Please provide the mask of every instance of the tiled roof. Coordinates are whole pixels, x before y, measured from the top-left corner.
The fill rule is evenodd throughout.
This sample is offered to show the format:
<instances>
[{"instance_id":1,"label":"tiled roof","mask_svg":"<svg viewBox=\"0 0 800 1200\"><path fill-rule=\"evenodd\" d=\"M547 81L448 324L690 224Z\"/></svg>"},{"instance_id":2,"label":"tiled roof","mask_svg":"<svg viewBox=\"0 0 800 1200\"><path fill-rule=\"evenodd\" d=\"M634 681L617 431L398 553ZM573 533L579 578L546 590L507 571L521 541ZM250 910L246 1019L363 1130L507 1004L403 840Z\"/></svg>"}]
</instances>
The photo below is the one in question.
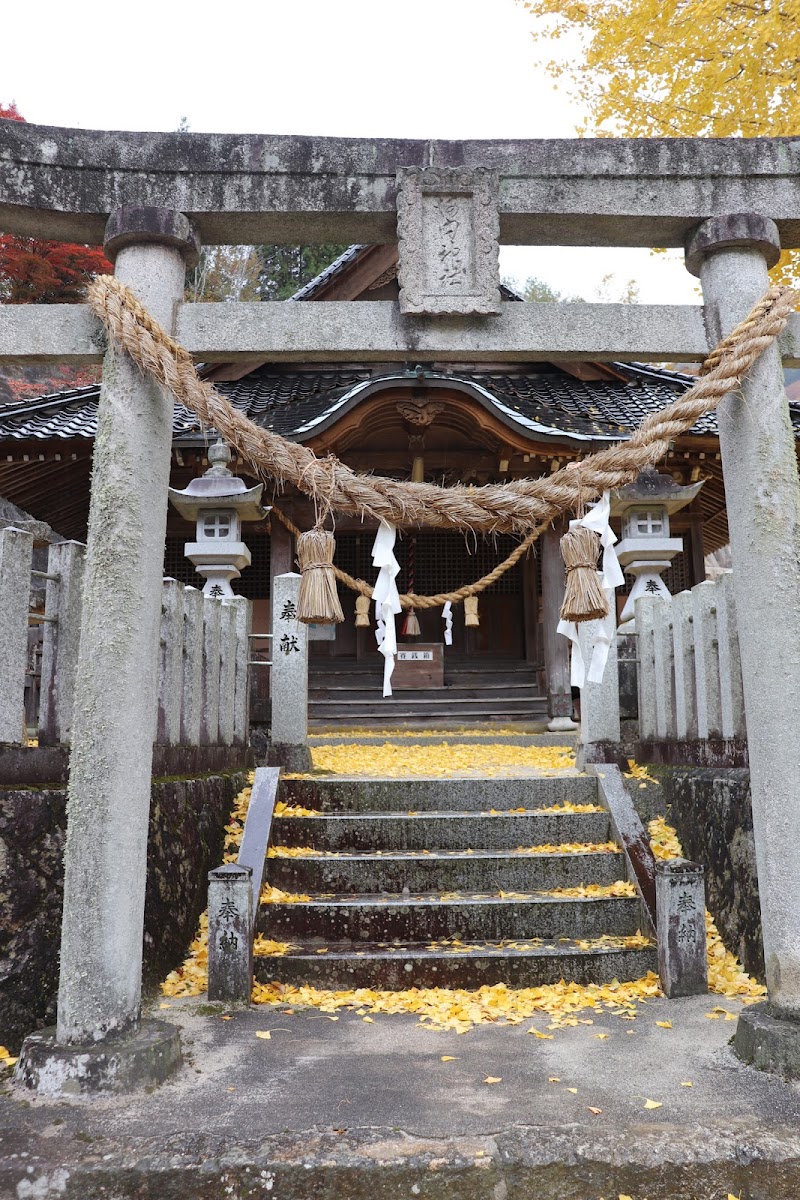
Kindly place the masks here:
<instances>
[{"instance_id":1,"label":"tiled roof","mask_svg":"<svg viewBox=\"0 0 800 1200\"><path fill-rule=\"evenodd\" d=\"M636 427L645 416L665 406L689 385L692 377L639 365L615 364L628 381L581 381L546 363L528 370L423 372L422 378L473 384L487 392L509 419L518 418L523 429L533 423L582 437L618 437ZM238 381L218 382L217 386L237 408L257 423L289 437L320 417L359 383L380 381L369 367L322 370L279 369L263 365ZM99 386L92 385L0 408L0 438L33 439L94 437L96 428ZM176 405L173 432L177 440L193 440L200 432L196 419L186 410ZM718 431L714 413L700 419L693 432L713 435ZM413 372L391 371L386 378L398 382L405 378L419 386L420 380ZM800 431L800 406L791 406L796 430Z\"/></svg>"},{"instance_id":2,"label":"tiled roof","mask_svg":"<svg viewBox=\"0 0 800 1200\"><path fill-rule=\"evenodd\" d=\"M369 244L353 244L315 277L293 294L289 299L293 301L311 300L321 288L337 276L345 272L347 268L357 260L363 252L372 248ZM501 282L500 287L501 296L505 300L522 301L522 297L506 284Z\"/></svg>"}]
</instances>

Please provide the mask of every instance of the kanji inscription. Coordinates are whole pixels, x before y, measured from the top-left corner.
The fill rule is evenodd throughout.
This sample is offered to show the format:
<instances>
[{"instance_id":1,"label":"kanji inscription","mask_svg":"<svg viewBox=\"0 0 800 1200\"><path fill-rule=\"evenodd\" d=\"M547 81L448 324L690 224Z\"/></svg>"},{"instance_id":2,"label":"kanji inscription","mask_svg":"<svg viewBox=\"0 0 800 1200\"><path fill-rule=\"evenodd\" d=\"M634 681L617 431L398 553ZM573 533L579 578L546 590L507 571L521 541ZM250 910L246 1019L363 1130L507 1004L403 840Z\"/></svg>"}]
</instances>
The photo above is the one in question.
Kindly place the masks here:
<instances>
[{"instance_id":1,"label":"kanji inscription","mask_svg":"<svg viewBox=\"0 0 800 1200\"><path fill-rule=\"evenodd\" d=\"M497 173L489 169L435 168L400 168L397 177L400 306L403 313L448 314L492 314L500 310L498 239L499 235L499 186Z\"/></svg>"}]
</instances>

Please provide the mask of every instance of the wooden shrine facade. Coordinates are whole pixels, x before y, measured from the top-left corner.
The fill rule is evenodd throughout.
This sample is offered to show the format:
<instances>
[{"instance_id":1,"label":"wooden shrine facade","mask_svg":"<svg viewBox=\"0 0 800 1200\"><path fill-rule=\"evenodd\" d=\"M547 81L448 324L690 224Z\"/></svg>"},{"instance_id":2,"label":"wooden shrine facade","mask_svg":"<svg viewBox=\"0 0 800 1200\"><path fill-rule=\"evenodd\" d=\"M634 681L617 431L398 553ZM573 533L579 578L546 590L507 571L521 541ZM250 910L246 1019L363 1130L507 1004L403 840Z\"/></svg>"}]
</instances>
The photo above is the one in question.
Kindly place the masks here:
<instances>
[{"instance_id":1,"label":"wooden shrine facade","mask_svg":"<svg viewBox=\"0 0 800 1200\"><path fill-rule=\"evenodd\" d=\"M664 406L689 385L692 376L644 365L580 360L430 362L278 362L265 359L216 363L204 375L254 420L308 445L319 455L334 454L354 470L396 478L475 486L549 473L625 436L649 412ZM0 494L70 538L85 540L99 386L89 386L0 409ZM557 540L547 540L479 597L480 626L465 629L463 607L455 608L451 659L485 664L520 662L535 670L541 694L548 694L553 652L544 627L555 624L558 589L542 587L547 556L557 553ZM682 484L706 481L696 501L673 520L673 533L684 538L684 550L664 577L672 592L690 587L704 578L703 556L727 543L727 519L715 417L711 415L673 447L661 468ZM398 536L399 588L433 595L481 578L509 553L514 539L422 530ZM295 296L298 303L397 299L397 247L356 245ZM275 516L262 525L247 525L243 533L254 560L235 587L254 602L254 629L269 631L271 578L295 565L291 538ZM374 629L354 626L354 592L341 587L345 620L333 639L312 642L313 659L353 660L375 670ZM206 468L208 438L188 411L175 409L171 485L181 489ZM372 580L371 549L376 524L347 517L336 520L337 564L354 576ZM182 551L192 536L190 524L169 508L164 573L187 583L202 583ZM314 522L312 504L293 489L266 498L302 529ZM443 628L440 609L420 611L421 641L441 641ZM502 306L517 305L518 297L502 287Z\"/></svg>"}]
</instances>

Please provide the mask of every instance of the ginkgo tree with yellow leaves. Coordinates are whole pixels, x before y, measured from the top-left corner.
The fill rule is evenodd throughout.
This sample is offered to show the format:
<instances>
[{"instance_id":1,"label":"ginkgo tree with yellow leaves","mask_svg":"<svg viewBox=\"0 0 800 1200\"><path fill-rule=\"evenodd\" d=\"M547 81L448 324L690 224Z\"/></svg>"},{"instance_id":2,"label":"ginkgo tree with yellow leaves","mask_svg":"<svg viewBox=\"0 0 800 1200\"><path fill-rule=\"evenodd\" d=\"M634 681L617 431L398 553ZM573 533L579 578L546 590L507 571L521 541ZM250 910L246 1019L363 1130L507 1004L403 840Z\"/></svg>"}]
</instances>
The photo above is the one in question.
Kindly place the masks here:
<instances>
[{"instance_id":1,"label":"ginkgo tree with yellow leaves","mask_svg":"<svg viewBox=\"0 0 800 1200\"><path fill-rule=\"evenodd\" d=\"M800 135L800 0L586 0L570 4L560 0L517 0L533 15L532 35L546 50L545 69L587 114L579 135L633 137L775 137ZM795 282L800 274L797 253L784 256L773 274Z\"/></svg>"}]
</instances>

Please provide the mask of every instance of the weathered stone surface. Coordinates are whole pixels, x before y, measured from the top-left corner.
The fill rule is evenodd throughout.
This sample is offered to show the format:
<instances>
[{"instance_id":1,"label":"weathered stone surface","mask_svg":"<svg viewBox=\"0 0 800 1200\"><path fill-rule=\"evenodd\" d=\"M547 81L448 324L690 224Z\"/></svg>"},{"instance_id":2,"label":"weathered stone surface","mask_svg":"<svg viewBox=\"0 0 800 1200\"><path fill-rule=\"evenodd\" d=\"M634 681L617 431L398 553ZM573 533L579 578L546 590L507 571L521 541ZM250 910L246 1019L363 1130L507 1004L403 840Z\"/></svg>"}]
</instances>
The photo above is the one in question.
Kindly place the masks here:
<instances>
[{"instance_id":1,"label":"weathered stone surface","mask_svg":"<svg viewBox=\"0 0 800 1200\"><path fill-rule=\"evenodd\" d=\"M760 1070L771 1072L790 1079L800 1079L800 1022L771 1012L769 1004L763 1003L743 1010L739 1017L733 1045L736 1053L742 1061Z\"/></svg>"},{"instance_id":2,"label":"weathered stone surface","mask_svg":"<svg viewBox=\"0 0 800 1200\"><path fill-rule=\"evenodd\" d=\"M252 930L253 923L252 870L250 866L229 863L213 869L208 875L208 1000L249 1005L253 977Z\"/></svg>"},{"instance_id":3,"label":"weathered stone surface","mask_svg":"<svg viewBox=\"0 0 800 1200\"><path fill-rule=\"evenodd\" d=\"M500 240L510 244L569 245L580 244L681 246L694 225L704 218L751 209L777 221L784 247L800 246L800 142L796 139L571 139L460 141L92 131L58 128L9 121L0 126L0 226L10 232L81 242L101 243L107 214L119 205L177 207L194 221L205 243L391 242L395 239L396 171L405 166L496 170L500 177Z\"/></svg>"},{"instance_id":4,"label":"weathered stone surface","mask_svg":"<svg viewBox=\"0 0 800 1200\"><path fill-rule=\"evenodd\" d=\"M308 718L308 626L298 619L300 575L292 571L275 577L273 584L273 637L271 647L271 720L269 765L281 765L290 770L306 770L308 766L290 766L290 761L311 763L307 750Z\"/></svg>"},{"instance_id":5,"label":"weathered stone surface","mask_svg":"<svg viewBox=\"0 0 800 1200\"><path fill-rule=\"evenodd\" d=\"M160 208L149 206L124 206L113 210L105 227L104 252L113 263L121 250L129 246L147 244L169 246L182 252L187 267L194 267L199 259L200 243L197 233L189 219L182 213L170 208Z\"/></svg>"},{"instance_id":6,"label":"weathered stone surface","mask_svg":"<svg viewBox=\"0 0 800 1200\"><path fill-rule=\"evenodd\" d=\"M0 789L0 981L0 1043L16 1049L27 1032L54 1022L63 883L63 854L67 796L63 789ZM144 986L153 988L182 960L206 903L206 874L222 857L225 825L235 796L244 784L245 775L236 772L196 779L163 781L153 785L150 821L144 943Z\"/></svg>"},{"instance_id":7,"label":"weathered stone surface","mask_svg":"<svg viewBox=\"0 0 800 1200\"><path fill-rule=\"evenodd\" d=\"M31 533L11 527L0 529L0 594L4 598L0 611L0 741L21 744L25 741L24 689L28 650L28 619L32 558L34 538Z\"/></svg>"},{"instance_id":8,"label":"weathered stone surface","mask_svg":"<svg viewBox=\"0 0 800 1200\"><path fill-rule=\"evenodd\" d=\"M702 866L684 859L657 862L656 868L656 894L659 972L663 993L670 998L707 993L708 979L706 949L705 902Z\"/></svg>"},{"instance_id":9,"label":"weathered stone surface","mask_svg":"<svg viewBox=\"0 0 800 1200\"><path fill-rule=\"evenodd\" d=\"M755 212L744 212L723 215L704 222L688 239L685 249L686 268L695 276L700 277L703 260L708 253L739 247L745 247L757 250L765 259L769 268L775 266L780 258L781 248L780 234L774 222L767 217Z\"/></svg>"},{"instance_id":10,"label":"weathered stone surface","mask_svg":"<svg viewBox=\"0 0 800 1200\"><path fill-rule=\"evenodd\" d=\"M494 314L500 311L499 272L499 181L497 172L481 168L406 167L398 169L397 214L397 233L399 249L400 312L407 314Z\"/></svg>"},{"instance_id":11,"label":"weathered stone surface","mask_svg":"<svg viewBox=\"0 0 800 1200\"><path fill-rule=\"evenodd\" d=\"M705 1020L709 999L651 1000L633 1024L607 1013L591 1013L595 1026L560 1029L550 1042L526 1035L530 1022L515 1027L481 1026L464 1036L421 1029L416 1017L376 1015L373 1024L342 1014L338 1022L321 1019L318 1011L238 1010L228 1022L205 1013L205 1000L173 1002L170 1013L194 1059L166 1085L148 1094L106 1097L102 1103L22 1104L14 1093L0 1096L0 1114L7 1153L0 1158L0 1195L19 1200L280 1200L596 1200L624 1195L653 1200L723 1200L727 1193L753 1200L796 1200L800 1163L800 1099L794 1086L742 1066L727 1045L732 1025ZM660 1109L644 1112L644 1096L664 1102ZM270 1040L256 1040L255 1031L277 1027ZM487 1087L482 1081L490 1071L503 1082ZM675 1028L664 1032L654 1021L669 1019Z\"/></svg>"},{"instance_id":12,"label":"weathered stone surface","mask_svg":"<svg viewBox=\"0 0 800 1200\"><path fill-rule=\"evenodd\" d=\"M160 614L173 407L169 394L152 380L146 379L126 354L112 347L105 356L94 450L78 668L81 685L74 698L69 787L69 817L65 855L65 881L57 1026L60 1041L80 1044L137 1026L141 994L141 960L152 749L156 735ZM174 326L174 306L183 294L185 266L181 251L170 245L129 244L118 252L114 273L170 331Z\"/></svg>"},{"instance_id":13,"label":"weathered stone surface","mask_svg":"<svg viewBox=\"0 0 800 1200\"><path fill-rule=\"evenodd\" d=\"M286 302L221 304L183 303L177 307L176 338L196 359L205 362L227 362L262 357L285 362L394 362L471 361L614 360L691 362L703 359L710 348L701 307L688 305L572 304L568 303L504 304L490 323L479 317L421 322L417 316L403 315L395 301L316 301L312 306ZM87 308L79 305L0 305L0 363L101 362L105 347L104 329ZM793 314L778 342L785 366L800 367L800 314Z\"/></svg>"},{"instance_id":14,"label":"weathered stone surface","mask_svg":"<svg viewBox=\"0 0 800 1200\"><path fill-rule=\"evenodd\" d=\"M738 957L747 971L764 981L764 966L750 794L749 771L738 768L705 768L648 766L648 770L660 781L661 789L648 788L641 796L654 792L662 793L669 821L675 826L685 855L704 865L707 906L712 912L726 947Z\"/></svg>"},{"instance_id":15,"label":"weathered stone surface","mask_svg":"<svg viewBox=\"0 0 800 1200\"><path fill-rule=\"evenodd\" d=\"M15 1074L18 1083L44 1097L83 1096L148 1089L165 1081L182 1063L178 1028L163 1021L145 1020L133 1033L105 1039L101 1043L65 1046L57 1041L55 1027L30 1034L23 1044Z\"/></svg>"},{"instance_id":16,"label":"weathered stone surface","mask_svg":"<svg viewBox=\"0 0 800 1200\"><path fill-rule=\"evenodd\" d=\"M47 581L46 590L45 616L53 618L44 624L41 669L41 692L39 722L39 745L70 743L74 692L76 677L81 618L81 592L83 580L85 547L74 540L52 545L48 552L47 573L56 577Z\"/></svg>"},{"instance_id":17,"label":"weathered stone surface","mask_svg":"<svg viewBox=\"0 0 800 1200\"><path fill-rule=\"evenodd\" d=\"M731 547L736 567L733 577L747 723L752 803L767 984L772 1005L800 1020L800 912L796 896L800 867L800 741L793 732L800 726L800 662L794 649L800 642L800 502L795 441L778 349L770 345L717 408ZM696 235L707 240L700 270L710 336L728 334L769 287L768 262L760 239L731 245L723 233L713 240L719 223L709 222Z\"/></svg>"}]
</instances>

